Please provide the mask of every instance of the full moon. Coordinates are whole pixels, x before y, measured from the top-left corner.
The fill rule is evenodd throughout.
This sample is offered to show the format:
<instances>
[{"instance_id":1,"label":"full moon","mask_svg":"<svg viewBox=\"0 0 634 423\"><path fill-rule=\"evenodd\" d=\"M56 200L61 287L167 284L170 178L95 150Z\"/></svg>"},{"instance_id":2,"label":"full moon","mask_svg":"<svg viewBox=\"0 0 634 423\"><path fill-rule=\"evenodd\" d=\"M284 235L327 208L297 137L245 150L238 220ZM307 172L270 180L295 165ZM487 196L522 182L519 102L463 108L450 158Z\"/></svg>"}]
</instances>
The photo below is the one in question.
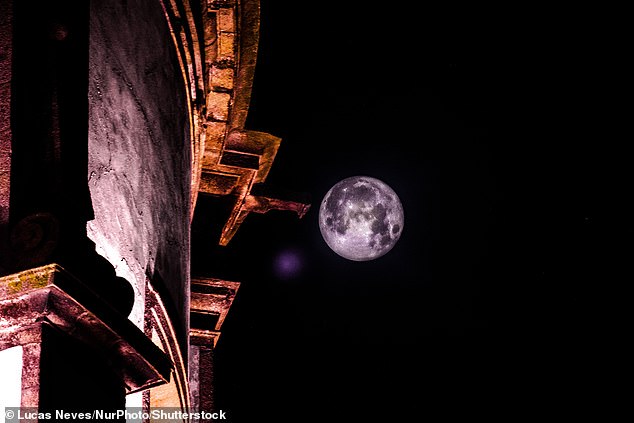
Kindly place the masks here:
<instances>
[{"instance_id":1,"label":"full moon","mask_svg":"<svg viewBox=\"0 0 634 423\"><path fill-rule=\"evenodd\" d=\"M322 236L329 247L337 254L347 259L355 261L366 261L375 259L384 255L393 248L402 233L404 222L404 213L400 200L395 192L386 184L380 180L366 176L354 176L342 180L336 184L327 192L322 201L319 212L319 224Z\"/></svg>"}]
</instances>

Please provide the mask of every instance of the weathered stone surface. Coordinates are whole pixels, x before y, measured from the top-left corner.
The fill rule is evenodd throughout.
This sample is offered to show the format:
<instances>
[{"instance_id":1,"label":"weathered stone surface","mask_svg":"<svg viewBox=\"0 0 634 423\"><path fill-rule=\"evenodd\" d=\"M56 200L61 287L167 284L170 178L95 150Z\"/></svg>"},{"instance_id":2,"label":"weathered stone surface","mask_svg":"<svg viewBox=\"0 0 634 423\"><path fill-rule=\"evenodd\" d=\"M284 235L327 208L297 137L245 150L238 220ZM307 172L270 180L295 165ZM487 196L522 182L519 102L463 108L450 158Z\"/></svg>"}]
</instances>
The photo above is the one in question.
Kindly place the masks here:
<instances>
[{"instance_id":1,"label":"weathered stone surface","mask_svg":"<svg viewBox=\"0 0 634 423\"><path fill-rule=\"evenodd\" d=\"M234 300L240 286L240 282L231 281L215 278L207 278L197 277L192 279L191 302L191 307L192 313L213 313L217 315L218 319L213 327L200 327L196 329L214 330L219 331Z\"/></svg>"},{"instance_id":2,"label":"weathered stone surface","mask_svg":"<svg viewBox=\"0 0 634 423\"><path fill-rule=\"evenodd\" d=\"M207 172L203 169L200 186L200 192L213 194L216 195L229 195L233 194L240 181L240 175L230 174L220 174L217 172Z\"/></svg>"},{"instance_id":3,"label":"weathered stone surface","mask_svg":"<svg viewBox=\"0 0 634 423\"><path fill-rule=\"evenodd\" d=\"M218 35L217 30L217 19L215 13L209 13L203 16L204 45L204 49L205 61L209 65L215 62L217 58L217 39Z\"/></svg>"},{"instance_id":4,"label":"weathered stone surface","mask_svg":"<svg viewBox=\"0 0 634 423\"><path fill-rule=\"evenodd\" d=\"M217 13L217 27L218 31L223 32L235 32L236 29L234 15L234 8L220 8Z\"/></svg>"},{"instance_id":5,"label":"weathered stone surface","mask_svg":"<svg viewBox=\"0 0 634 423\"><path fill-rule=\"evenodd\" d=\"M219 35L218 60L225 62L231 62L235 61L235 33L231 32L220 32Z\"/></svg>"},{"instance_id":6,"label":"weathered stone surface","mask_svg":"<svg viewBox=\"0 0 634 423\"><path fill-rule=\"evenodd\" d=\"M97 246L97 250L115 266L117 273L134 283L137 298L131 318L138 325L142 323L144 286L148 277L166 286L178 316L187 315L189 295L189 249L191 150L187 100L182 72L178 65L176 50L161 8L152 0L129 2L117 0L106 2L93 2L90 18L89 95L89 185L95 217L88 225L88 234ZM185 336L187 318L183 317L181 322L174 321L178 333Z\"/></svg>"},{"instance_id":7,"label":"weathered stone surface","mask_svg":"<svg viewBox=\"0 0 634 423\"><path fill-rule=\"evenodd\" d=\"M83 283L56 264L52 264L9 275L0 278L0 348L6 348L18 345L37 345L46 343L40 338L42 324L54 326L58 332L63 333L85 345L93 347L111 363L114 372L119 374L130 392L168 380L172 363L132 323L101 299ZM32 381L27 377L26 389L39 381ZM32 374L38 370L39 362L34 362ZM52 349L50 353L60 353Z\"/></svg>"},{"instance_id":8,"label":"weathered stone surface","mask_svg":"<svg viewBox=\"0 0 634 423\"><path fill-rule=\"evenodd\" d=\"M222 122L208 121L205 125L205 148L201 162L202 164L201 168L208 168L217 165L222 151L226 128L226 123Z\"/></svg>"},{"instance_id":9,"label":"weathered stone surface","mask_svg":"<svg viewBox=\"0 0 634 423\"><path fill-rule=\"evenodd\" d=\"M32 342L22 344L23 350L22 388L22 399L21 406L26 407L37 407L39 403L40 385L40 363L42 348L42 329L40 324L33 327L27 328L23 331L29 334L32 338L36 338Z\"/></svg>"},{"instance_id":10,"label":"weathered stone surface","mask_svg":"<svg viewBox=\"0 0 634 423\"><path fill-rule=\"evenodd\" d=\"M208 117L214 120L219 121L226 122L228 118L230 99L231 101L231 95L227 93L213 92L213 91L208 94L207 99L207 113Z\"/></svg>"},{"instance_id":11,"label":"weathered stone surface","mask_svg":"<svg viewBox=\"0 0 634 423\"><path fill-rule=\"evenodd\" d=\"M234 85L234 72L233 68L221 68L217 66L212 66L211 71L210 84L212 89L224 89L229 90L233 89Z\"/></svg>"}]
</instances>

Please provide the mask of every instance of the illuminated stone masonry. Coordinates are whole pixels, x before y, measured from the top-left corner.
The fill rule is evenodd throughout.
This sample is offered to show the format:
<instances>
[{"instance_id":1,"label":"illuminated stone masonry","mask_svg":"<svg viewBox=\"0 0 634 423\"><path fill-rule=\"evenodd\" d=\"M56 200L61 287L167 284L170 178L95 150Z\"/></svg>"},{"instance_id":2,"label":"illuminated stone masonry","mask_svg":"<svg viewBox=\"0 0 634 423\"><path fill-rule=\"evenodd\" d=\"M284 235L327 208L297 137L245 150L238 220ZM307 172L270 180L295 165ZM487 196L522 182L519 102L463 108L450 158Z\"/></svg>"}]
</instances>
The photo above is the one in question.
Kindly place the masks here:
<instances>
[{"instance_id":1,"label":"illuminated stone masonry","mask_svg":"<svg viewBox=\"0 0 634 423\"><path fill-rule=\"evenodd\" d=\"M0 278L0 351L18 346L23 349L21 406L40 408L42 399L48 406L55 406L56 390L70 389L77 382L70 374L66 380L45 380L44 376L52 371L51 365L65 367L72 366L88 376L83 378L83 382L92 385L101 383L99 376L89 382L89 375L96 375L92 370L106 363L114 379L118 380L127 394L168 382L172 366L171 361L137 328L126 318L105 303L84 284L58 265L51 264ZM66 361L73 357L72 353L63 352L53 347L66 345L70 348L78 342L82 344L85 352L79 360ZM104 387L84 386L89 391L106 393ZM45 354L58 356L52 361ZM75 396L81 399L81 392Z\"/></svg>"},{"instance_id":2,"label":"illuminated stone masonry","mask_svg":"<svg viewBox=\"0 0 634 423\"><path fill-rule=\"evenodd\" d=\"M14 402L40 410L115 410L131 405L213 411L213 353L224 321L241 284L237 282L189 274L191 223L199 194L230 199L231 206L217 243L227 246L248 214L287 209L302 217L311 206L302 194L274 192L265 182L280 146L281 138L245 128L258 50L260 11L259 0L161 0L115 1L107 3L52 0L33 5L15 0L0 0L0 285L0 364L20 367L21 381L6 378ZM159 46L149 55L140 54L147 45ZM129 37L142 33L128 51ZM32 53L32 45L41 47L42 55Z\"/></svg>"},{"instance_id":3,"label":"illuminated stone masonry","mask_svg":"<svg viewBox=\"0 0 634 423\"><path fill-rule=\"evenodd\" d=\"M233 199L234 205L222 230L219 244L227 245L249 212L265 213L270 210L291 210L301 218L311 206L303 195L288 192L283 199L274 195L265 187L257 187L265 182L282 140L270 134L244 129L249 107L258 48L260 11L259 0L235 1L231 0L217 1L207 0L207 9L201 15L204 40L198 40L193 10L185 3L180 8L164 2L165 9L180 56L181 67L190 89L192 132L193 167L192 172L192 214L199 193L216 196L228 196ZM259 189L263 192L258 195L251 194L254 189Z\"/></svg>"},{"instance_id":4,"label":"illuminated stone masonry","mask_svg":"<svg viewBox=\"0 0 634 423\"><path fill-rule=\"evenodd\" d=\"M197 411L214 410L213 392L206 387L213 386L213 349L218 341L221 328L237 293L240 283L213 278L196 278L192 280L191 307L190 351L189 367L190 371L189 377L191 396L191 409Z\"/></svg>"}]
</instances>

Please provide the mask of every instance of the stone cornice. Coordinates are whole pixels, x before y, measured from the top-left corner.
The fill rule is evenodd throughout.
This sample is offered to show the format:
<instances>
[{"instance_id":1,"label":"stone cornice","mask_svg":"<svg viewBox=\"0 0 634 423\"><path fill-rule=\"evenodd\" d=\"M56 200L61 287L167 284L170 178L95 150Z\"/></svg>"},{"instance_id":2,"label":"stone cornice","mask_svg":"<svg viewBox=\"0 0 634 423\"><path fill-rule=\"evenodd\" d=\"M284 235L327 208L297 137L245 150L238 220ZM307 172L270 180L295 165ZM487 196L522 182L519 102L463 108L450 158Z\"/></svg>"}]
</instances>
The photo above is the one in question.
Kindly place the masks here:
<instances>
[{"instance_id":1,"label":"stone cornice","mask_svg":"<svg viewBox=\"0 0 634 423\"><path fill-rule=\"evenodd\" d=\"M49 324L65 334L93 347L96 352L103 354L114 370L122 378L128 394L168 382L173 365L163 352L124 316L106 304L84 284L57 264L51 264L6 276L0 278L0 350L20 344L13 336L25 328L40 324Z\"/></svg>"}]
</instances>

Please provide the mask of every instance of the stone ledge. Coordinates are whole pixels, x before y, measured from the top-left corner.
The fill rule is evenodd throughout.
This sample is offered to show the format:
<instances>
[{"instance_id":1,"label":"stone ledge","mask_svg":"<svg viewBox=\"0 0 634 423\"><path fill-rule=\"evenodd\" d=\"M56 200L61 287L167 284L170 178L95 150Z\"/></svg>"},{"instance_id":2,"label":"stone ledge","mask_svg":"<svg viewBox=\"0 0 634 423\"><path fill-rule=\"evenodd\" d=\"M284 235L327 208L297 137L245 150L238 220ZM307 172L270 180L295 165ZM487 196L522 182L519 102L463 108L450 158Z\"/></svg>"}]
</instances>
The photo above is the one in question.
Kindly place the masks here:
<instances>
[{"instance_id":1,"label":"stone ledge","mask_svg":"<svg viewBox=\"0 0 634 423\"><path fill-rule=\"evenodd\" d=\"M196 329L195 328L190 330L190 344L198 346L206 346L211 348L215 347L220 337L221 332L219 331Z\"/></svg>"},{"instance_id":2,"label":"stone ledge","mask_svg":"<svg viewBox=\"0 0 634 423\"><path fill-rule=\"evenodd\" d=\"M139 391L168 382L173 366L165 354L125 317L108 305L80 281L56 263L0 277L0 349L11 347L10 340L15 339L13 335L24 327L39 324L50 324L59 330L101 352L113 365L113 369L120 375L128 393Z\"/></svg>"}]
</instances>

